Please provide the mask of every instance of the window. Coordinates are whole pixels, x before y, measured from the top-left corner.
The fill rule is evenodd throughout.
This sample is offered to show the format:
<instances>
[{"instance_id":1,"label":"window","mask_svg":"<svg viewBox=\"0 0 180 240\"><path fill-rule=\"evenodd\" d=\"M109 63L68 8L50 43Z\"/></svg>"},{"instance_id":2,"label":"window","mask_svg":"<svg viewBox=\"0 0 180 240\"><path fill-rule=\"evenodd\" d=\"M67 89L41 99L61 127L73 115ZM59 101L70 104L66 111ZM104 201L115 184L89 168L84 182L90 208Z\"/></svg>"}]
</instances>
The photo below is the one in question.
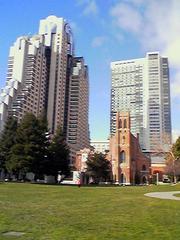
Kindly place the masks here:
<instances>
[{"instance_id":1,"label":"window","mask_svg":"<svg viewBox=\"0 0 180 240\"><path fill-rule=\"evenodd\" d=\"M119 128L122 128L122 120L120 118L119 124Z\"/></svg>"},{"instance_id":2,"label":"window","mask_svg":"<svg viewBox=\"0 0 180 240\"><path fill-rule=\"evenodd\" d=\"M125 162L125 151L122 151L120 154L120 161L121 163Z\"/></svg>"},{"instance_id":3,"label":"window","mask_svg":"<svg viewBox=\"0 0 180 240\"><path fill-rule=\"evenodd\" d=\"M142 167L143 172L144 171L146 171L146 166L144 164Z\"/></svg>"},{"instance_id":4,"label":"window","mask_svg":"<svg viewBox=\"0 0 180 240\"><path fill-rule=\"evenodd\" d=\"M124 123L124 128L127 128L127 120L125 118Z\"/></svg>"}]
</instances>

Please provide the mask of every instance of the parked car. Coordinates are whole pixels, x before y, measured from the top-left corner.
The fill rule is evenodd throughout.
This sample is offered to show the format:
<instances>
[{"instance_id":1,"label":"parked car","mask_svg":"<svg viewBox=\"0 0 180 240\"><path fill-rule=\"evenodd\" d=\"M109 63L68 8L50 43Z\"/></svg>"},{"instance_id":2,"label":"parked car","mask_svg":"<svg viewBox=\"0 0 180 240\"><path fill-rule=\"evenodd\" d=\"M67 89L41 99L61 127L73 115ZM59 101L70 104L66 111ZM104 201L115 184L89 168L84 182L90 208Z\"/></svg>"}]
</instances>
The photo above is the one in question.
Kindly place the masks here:
<instances>
[{"instance_id":1,"label":"parked car","mask_svg":"<svg viewBox=\"0 0 180 240\"><path fill-rule=\"evenodd\" d=\"M163 183L170 183L171 182L169 178L164 178L163 181Z\"/></svg>"}]
</instances>

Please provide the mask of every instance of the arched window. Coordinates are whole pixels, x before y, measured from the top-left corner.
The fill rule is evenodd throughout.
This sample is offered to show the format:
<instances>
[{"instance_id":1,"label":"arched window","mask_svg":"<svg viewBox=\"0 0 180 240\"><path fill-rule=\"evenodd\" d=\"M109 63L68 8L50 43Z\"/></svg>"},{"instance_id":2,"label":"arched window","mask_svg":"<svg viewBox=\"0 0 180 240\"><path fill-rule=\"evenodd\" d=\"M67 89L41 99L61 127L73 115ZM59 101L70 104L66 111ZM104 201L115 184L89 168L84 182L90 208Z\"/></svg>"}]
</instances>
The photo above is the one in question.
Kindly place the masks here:
<instances>
[{"instance_id":1,"label":"arched window","mask_svg":"<svg viewBox=\"0 0 180 240\"><path fill-rule=\"evenodd\" d=\"M125 136L123 136L122 139L122 144L125 144Z\"/></svg>"},{"instance_id":2,"label":"arched window","mask_svg":"<svg viewBox=\"0 0 180 240\"><path fill-rule=\"evenodd\" d=\"M122 120L120 118L119 123L119 128L122 128Z\"/></svg>"},{"instance_id":3,"label":"arched window","mask_svg":"<svg viewBox=\"0 0 180 240\"><path fill-rule=\"evenodd\" d=\"M122 151L120 154L120 161L121 163L125 162L126 158L125 160L125 151Z\"/></svg>"},{"instance_id":4,"label":"arched window","mask_svg":"<svg viewBox=\"0 0 180 240\"><path fill-rule=\"evenodd\" d=\"M122 173L121 175L121 179L120 180L121 184L126 183L126 178L125 174Z\"/></svg>"},{"instance_id":5,"label":"arched window","mask_svg":"<svg viewBox=\"0 0 180 240\"><path fill-rule=\"evenodd\" d=\"M127 128L127 120L125 118L124 123L124 128Z\"/></svg>"},{"instance_id":6,"label":"arched window","mask_svg":"<svg viewBox=\"0 0 180 240\"><path fill-rule=\"evenodd\" d=\"M143 172L144 171L146 171L146 166L144 164L142 167Z\"/></svg>"}]
</instances>

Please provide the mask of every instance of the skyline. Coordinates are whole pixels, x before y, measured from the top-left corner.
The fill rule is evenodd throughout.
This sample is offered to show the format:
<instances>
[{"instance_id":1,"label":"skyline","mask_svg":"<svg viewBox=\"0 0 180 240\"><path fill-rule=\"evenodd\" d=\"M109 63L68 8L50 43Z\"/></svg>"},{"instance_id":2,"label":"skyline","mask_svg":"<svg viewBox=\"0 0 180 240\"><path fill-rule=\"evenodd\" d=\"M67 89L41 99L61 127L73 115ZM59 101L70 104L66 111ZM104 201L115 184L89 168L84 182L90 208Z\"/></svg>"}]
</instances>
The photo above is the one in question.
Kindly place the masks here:
<instances>
[{"instance_id":1,"label":"skyline","mask_svg":"<svg viewBox=\"0 0 180 240\"><path fill-rule=\"evenodd\" d=\"M45 18L49 15L54 15L67 19L73 29L76 51L78 56L84 56L86 62L89 68L90 96L89 114L90 134L92 140L106 140L109 134L110 120L110 86L111 82L110 69L110 61L131 59L144 57L145 53L151 51L159 51L161 55L168 55L170 66L171 98L172 114L172 128L179 134L180 128L178 124L178 119L180 116L179 106L180 90L179 84L180 80L180 58L177 53L180 49L180 33L178 23L180 20L180 13L177 12L180 8L180 2L173 0L169 3L169 0L163 0L163 4L159 5L157 0L148 1L138 0L120 0L122 1L107 0L105 4L103 0L94 1L96 0L68 0L64 3L57 0L53 1L48 0L42 1L31 0L31 4L21 2L20 0L15 0L6 2L0 1L0 8L2 13L0 17L0 24L2 34L0 40L0 87L5 86L5 81L9 49L13 42L21 35L32 35L38 32L39 19ZM167 27L170 33L167 36ZM11 9L8 8L11 3ZM155 15L158 10L158 16ZM34 11L35 7L36 13Z\"/></svg>"}]
</instances>

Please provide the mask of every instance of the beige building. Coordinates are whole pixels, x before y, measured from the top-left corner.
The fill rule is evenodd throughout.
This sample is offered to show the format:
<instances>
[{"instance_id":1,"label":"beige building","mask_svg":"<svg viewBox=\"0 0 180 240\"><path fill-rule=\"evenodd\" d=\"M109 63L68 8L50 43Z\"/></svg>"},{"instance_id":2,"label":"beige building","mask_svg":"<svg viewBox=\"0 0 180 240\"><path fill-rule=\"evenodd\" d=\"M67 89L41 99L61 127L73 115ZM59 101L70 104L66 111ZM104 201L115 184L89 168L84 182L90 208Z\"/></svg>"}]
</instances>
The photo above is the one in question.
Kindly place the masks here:
<instances>
[{"instance_id":1,"label":"beige building","mask_svg":"<svg viewBox=\"0 0 180 240\"><path fill-rule=\"evenodd\" d=\"M42 114L46 108L47 100L48 78L49 68L48 63L47 65L48 60L47 56L49 51L44 45L44 40L42 36L38 35L30 38L26 37L19 38L12 49L11 47L10 60L12 63L14 71L17 71L16 61L16 55L24 53L24 61L21 68L22 70L22 76L21 83L15 95L11 105L9 107L9 114L10 114L18 118L18 120L21 120L25 113L30 112L37 116ZM11 65L8 65L8 73L11 72ZM8 75L8 79L14 78L12 71L12 76Z\"/></svg>"},{"instance_id":2,"label":"beige building","mask_svg":"<svg viewBox=\"0 0 180 240\"><path fill-rule=\"evenodd\" d=\"M18 38L14 45L10 49L8 64L8 69L6 85L0 93L0 131L2 131L5 122L9 114L15 116L20 121L26 112L32 112L37 116L42 113L46 113L50 131L53 135L59 125L62 129L69 145L72 157L78 150L85 147L89 147L89 129L88 120L89 96L88 69L84 62L83 57L75 57L74 54L72 33L69 24L63 18L59 18L55 16L48 16L47 18L40 21L39 33L31 37L27 36Z\"/></svg>"},{"instance_id":3,"label":"beige building","mask_svg":"<svg viewBox=\"0 0 180 240\"><path fill-rule=\"evenodd\" d=\"M2 131L3 127L8 115L13 115L20 121L26 112L31 112L37 116L41 114L46 108L47 98L48 76L49 71L48 60L49 62L48 55L49 51L44 44L44 37L40 35L36 35L32 37L19 37L14 44L10 49L8 61L8 69L7 73L6 86L1 90L0 95L0 131Z\"/></svg>"},{"instance_id":4,"label":"beige building","mask_svg":"<svg viewBox=\"0 0 180 240\"><path fill-rule=\"evenodd\" d=\"M94 151L98 153L102 153L104 154L109 151L109 141L98 141L92 140L90 145L94 148Z\"/></svg>"}]
</instances>

